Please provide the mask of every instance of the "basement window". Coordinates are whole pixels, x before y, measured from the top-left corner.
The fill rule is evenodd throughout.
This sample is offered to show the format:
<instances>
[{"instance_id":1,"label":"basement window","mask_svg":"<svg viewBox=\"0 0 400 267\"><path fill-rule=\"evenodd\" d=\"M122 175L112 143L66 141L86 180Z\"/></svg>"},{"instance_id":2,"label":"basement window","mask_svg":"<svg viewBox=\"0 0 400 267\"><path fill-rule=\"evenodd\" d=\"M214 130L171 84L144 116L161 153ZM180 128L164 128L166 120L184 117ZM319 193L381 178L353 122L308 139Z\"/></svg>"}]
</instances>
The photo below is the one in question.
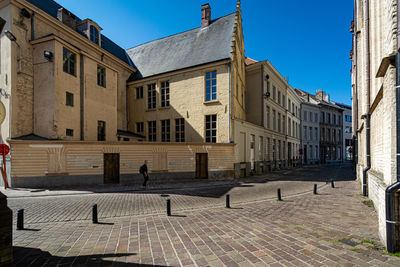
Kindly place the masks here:
<instances>
[{"instance_id":1,"label":"basement window","mask_svg":"<svg viewBox=\"0 0 400 267\"><path fill-rule=\"evenodd\" d=\"M66 136L71 136L72 138L73 134L73 129L66 129Z\"/></svg>"}]
</instances>

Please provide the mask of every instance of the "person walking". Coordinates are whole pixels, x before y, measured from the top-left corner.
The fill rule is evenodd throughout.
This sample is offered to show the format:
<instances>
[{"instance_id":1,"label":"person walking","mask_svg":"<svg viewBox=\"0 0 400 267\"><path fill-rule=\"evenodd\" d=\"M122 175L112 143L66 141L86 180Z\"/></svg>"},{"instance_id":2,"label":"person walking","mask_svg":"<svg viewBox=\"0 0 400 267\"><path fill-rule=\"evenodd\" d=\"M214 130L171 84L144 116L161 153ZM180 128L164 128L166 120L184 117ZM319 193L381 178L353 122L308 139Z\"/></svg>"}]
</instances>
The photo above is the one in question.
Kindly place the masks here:
<instances>
[{"instance_id":1,"label":"person walking","mask_svg":"<svg viewBox=\"0 0 400 267\"><path fill-rule=\"evenodd\" d=\"M149 181L148 171L147 164L147 160L145 160L143 165L140 168L140 172L143 176L144 180L143 185L143 187L146 187L147 185L148 179Z\"/></svg>"}]
</instances>

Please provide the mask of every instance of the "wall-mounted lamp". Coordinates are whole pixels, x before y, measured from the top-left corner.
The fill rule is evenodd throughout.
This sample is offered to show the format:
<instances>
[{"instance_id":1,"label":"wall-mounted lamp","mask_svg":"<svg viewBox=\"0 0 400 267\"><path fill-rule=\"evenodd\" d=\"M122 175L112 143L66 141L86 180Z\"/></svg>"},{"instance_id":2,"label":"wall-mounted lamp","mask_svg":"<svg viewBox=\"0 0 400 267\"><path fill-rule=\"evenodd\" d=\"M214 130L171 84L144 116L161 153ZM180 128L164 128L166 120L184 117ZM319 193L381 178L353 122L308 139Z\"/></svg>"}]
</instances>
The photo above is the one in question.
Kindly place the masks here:
<instances>
[{"instance_id":1,"label":"wall-mounted lamp","mask_svg":"<svg viewBox=\"0 0 400 267\"><path fill-rule=\"evenodd\" d=\"M10 95L6 92L6 90L5 89L0 88L0 95L5 97L7 100Z\"/></svg>"},{"instance_id":2,"label":"wall-mounted lamp","mask_svg":"<svg viewBox=\"0 0 400 267\"><path fill-rule=\"evenodd\" d=\"M264 95L264 97L265 99L270 97L270 92L266 92Z\"/></svg>"},{"instance_id":3,"label":"wall-mounted lamp","mask_svg":"<svg viewBox=\"0 0 400 267\"><path fill-rule=\"evenodd\" d=\"M44 53L44 57L48 59L50 62L52 60L53 56L53 52L50 51L46 51L45 49Z\"/></svg>"},{"instance_id":4,"label":"wall-mounted lamp","mask_svg":"<svg viewBox=\"0 0 400 267\"><path fill-rule=\"evenodd\" d=\"M268 74L264 77L268 80L269 79L269 75Z\"/></svg>"},{"instance_id":5,"label":"wall-mounted lamp","mask_svg":"<svg viewBox=\"0 0 400 267\"><path fill-rule=\"evenodd\" d=\"M19 49L19 56L17 60L18 60L19 69L18 73L21 73L21 48L17 41L17 39L10 31L6 30L5 33L5 34L9 40L16 43Z\"/></svg>"},{"instance_id":6,"label":"wall-mounted lamp","mask_svg":"<svg viewBox=\"0 0 400 267\"><path fill-rule=\"evenodd\" d=\"M31 16L31 14L26 10L28 9L22 8L20 12L21 16L22 16L29 19Z\"/></svg>"}]
</instances>

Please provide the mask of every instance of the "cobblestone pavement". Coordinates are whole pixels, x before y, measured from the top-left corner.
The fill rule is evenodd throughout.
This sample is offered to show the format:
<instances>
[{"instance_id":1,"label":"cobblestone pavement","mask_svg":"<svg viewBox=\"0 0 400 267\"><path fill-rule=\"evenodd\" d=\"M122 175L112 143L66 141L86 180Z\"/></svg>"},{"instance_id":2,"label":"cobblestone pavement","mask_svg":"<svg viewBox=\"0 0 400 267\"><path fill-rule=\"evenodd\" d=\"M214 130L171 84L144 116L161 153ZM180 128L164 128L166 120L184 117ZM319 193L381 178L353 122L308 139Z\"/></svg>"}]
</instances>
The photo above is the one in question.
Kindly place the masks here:
<instances>
[{"instance_id":1,"label":"cobblestone pavement","mask_svg":"<svg viewBox=\"0 0 400 267\"><path fill-rule=\"evenodd\" d=\"M54 195L35 197L19 197L18 193L8 191L8 206L13 209L15 221L18 209L24 209L26 223L41 223L86 220L91 219L91 205L98 204L99 218L120 217L138 215L161 214L165 213L167 197L171 199L173 210L177 211L224 206L226 193L230 194L232 204L276 198L277 188L281 188L282 196L297 194L311 191L315 182L319 187L324 186L326 178L338 180L342 180L346 177L351 177L348 167L328 166L281 171L272 173L265 177L256 177L233 183L232 181L222 182L187 184L181 189L177 188L164 190L157 187L144 190L125 191L114 193L95 193L87 194L87 189L81 195L74 191L68 196L64 190L60 196L56 190L50 193Z\"/></svg>"},{"instance_id":2,"label":"cobblestone pavement","mask_svg":"<svg viewBox=\"0 0 400 267\"><path fill-rule=\"evenodd\" d=\"M287 198L281 202L270 200L234 205L232 209L216 208L178 212L174 212L172 216L158 215L103 219L100 224L92 224L86 221L27 225L28 231L14 231L14 255L16 266L111 266L157 265L162 266L332 266L400 266L400 258L385 255L377 235L377 219L375 210L362 202L366 199L361 196L358 182L354 181L337 182L335 188L325 187L319 191L319 195L305 194Z\"/></svg>"}]
</instances>

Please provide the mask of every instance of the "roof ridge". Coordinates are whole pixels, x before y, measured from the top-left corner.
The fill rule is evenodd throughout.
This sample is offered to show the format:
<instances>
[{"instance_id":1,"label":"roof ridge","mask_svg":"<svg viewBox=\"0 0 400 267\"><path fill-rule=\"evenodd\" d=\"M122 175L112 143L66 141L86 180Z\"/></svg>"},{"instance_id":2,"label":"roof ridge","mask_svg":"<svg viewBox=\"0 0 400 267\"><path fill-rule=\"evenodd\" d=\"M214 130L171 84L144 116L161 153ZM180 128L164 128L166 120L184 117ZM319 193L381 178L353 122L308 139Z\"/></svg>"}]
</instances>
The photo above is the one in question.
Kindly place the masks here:
<instances>
[{"instance_id":1,"label":"roof ridge","mask_svg":"<svg viewBox=\"0 0 400 267\"><path fill-rule=\"evenodd\" d=\"M131 50L131 49L139 47L143 45L149 44L149 43L158 41L174 36L185 33L196 30L202 27L200 26L198 27L184 31L177 33L162 37L149 41L143 43L129 48L125 49L125 51ZM220 17L213 20L212 21L209 26L213 25L211 24L223 18L237 13L235 12L233 12L226 15Z\"/></svg>"}]
</instances>

